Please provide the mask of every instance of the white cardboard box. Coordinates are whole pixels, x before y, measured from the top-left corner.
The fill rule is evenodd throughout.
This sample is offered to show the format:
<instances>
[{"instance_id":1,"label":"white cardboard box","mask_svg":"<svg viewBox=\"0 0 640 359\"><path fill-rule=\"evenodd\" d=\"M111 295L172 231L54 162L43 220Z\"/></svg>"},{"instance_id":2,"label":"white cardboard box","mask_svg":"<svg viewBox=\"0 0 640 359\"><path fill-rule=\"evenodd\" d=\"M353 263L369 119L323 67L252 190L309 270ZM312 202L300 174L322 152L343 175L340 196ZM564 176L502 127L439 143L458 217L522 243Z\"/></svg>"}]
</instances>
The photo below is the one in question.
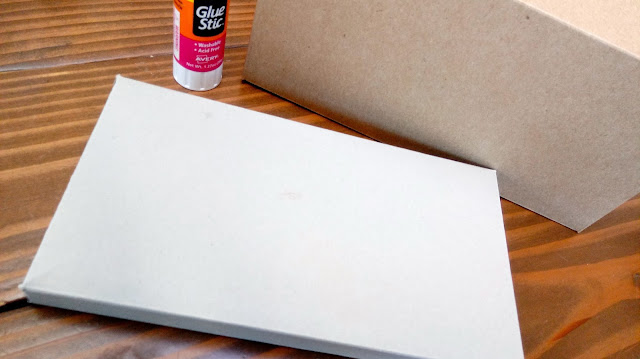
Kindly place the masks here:
<instances>
[{"instance_id":1,"label":"white cardboard box","mask_svg":"<svg viewBox=\"0 0 640 359\"><path fill-rule=\"evenodd\" d=\"M495 172L317 128L119 77L53 218L22 287L30 302L359 358L519 358L523 357Z\"/></svg>"}]
</instances>

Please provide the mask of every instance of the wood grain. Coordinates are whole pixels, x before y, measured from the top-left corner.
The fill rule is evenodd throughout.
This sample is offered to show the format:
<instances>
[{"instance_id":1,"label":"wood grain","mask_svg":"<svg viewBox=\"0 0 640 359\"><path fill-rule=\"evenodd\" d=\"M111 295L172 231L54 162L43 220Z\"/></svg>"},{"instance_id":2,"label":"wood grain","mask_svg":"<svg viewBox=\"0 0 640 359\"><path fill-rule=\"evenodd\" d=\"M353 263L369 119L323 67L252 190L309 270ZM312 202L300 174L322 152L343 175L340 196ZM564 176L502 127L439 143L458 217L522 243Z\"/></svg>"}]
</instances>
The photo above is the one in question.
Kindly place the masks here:
<instances>
[{"instance_id":1,"label":"wood grain","mask_svg":"<svg viewBox=\"0 0 640 359\"><path fill-rule=\"evenodd\" d=\"M319 354L228 338L56 309L25 305L21 308L24 295L16 286L22 281L105 102L116 74L184 92L171 76L170 2L112 0L95 5L70 0L54 2L8 0L0 3L0 69L17 71L0 72L0 355L15 358L101 357L172 358L228 357L283 358L332 358ZM580 234L505 200L502 206L524 348L528 358L640 358L640 279L634 280L634 274L640 272L640 196L636 196ZM241 81L241 77L255 1L232 1L229 41L225 58L223 80L219 88L208 92L192 94L356 136L360 134ZM40 27L51 36L46 46L37 32L22 31L27 9L37 11ZM99 18L89 9L99 9L106 17ZM17 42L26 42L27 47L17 48ZM137 30L149 35L133 37ZM157 53L154 46L167 47Z\"/></svg>"},{"instance_id":2,"label":"wood grain","mask_svg":"<svg viewBox=\"0 0 640 359\"><path fill-rule=\"evenodd\" d=\"M4 358L57 358L66 357L76 359L87 358L161 358L166 359L217 358L304 358L330 359L339 357L326 354L315 353L265 344L171 328L50 308L33 306L0 314L0 355Z\"/></svg>"},{"instance_id":3,"label":"wood grain","mask_svg":"<svg viewBox=\"0 0 640 359\"><path fill-rule=\"evenodd\" d=\"M9 1L3 0L0 4L0 71L38 68L148 55L170 54L172 50L172 20L173 12L170 1L162 0L138 0L134 1L114 0L91 2L75 0L41 1ZM255 4L256 0L233 0L229 10L229 23L226 47L230 48L248 45Z\"/></svg>"},{"instance_id":4,"label":"wood grain","mask_svg":"<svg viewBox=\"0 0 640 359\"><path fill-rule=\"evenodd\" d=\"M546 219L542 222L508 230L507 235L513 277L524 348L529 358L598 358L617 355L628 355L623 352L633 347L632 353L637 353L637 346L640 342L640 289L634 284L633 275L640 270L640 195L626 203L582 233L577 234ZM511 212L505 214L505 225L509 225L509 218L517 217ZM523 209L515 213L529 212Z\"/></svg>"}]
</instances>

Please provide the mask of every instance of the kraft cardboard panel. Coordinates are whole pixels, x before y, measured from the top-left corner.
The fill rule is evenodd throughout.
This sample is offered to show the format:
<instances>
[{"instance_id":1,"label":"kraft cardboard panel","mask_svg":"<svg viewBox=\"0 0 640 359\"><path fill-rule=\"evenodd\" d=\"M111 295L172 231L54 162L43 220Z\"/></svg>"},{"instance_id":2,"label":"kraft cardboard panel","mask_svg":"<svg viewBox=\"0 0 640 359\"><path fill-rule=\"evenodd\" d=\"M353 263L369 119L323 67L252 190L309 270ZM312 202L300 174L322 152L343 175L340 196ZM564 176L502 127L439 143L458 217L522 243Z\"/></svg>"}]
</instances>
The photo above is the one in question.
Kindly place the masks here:
<instances>
[{"instance_id":1,"label":"kraft cardboard panel","mask_svg":"<svg viewBox=\"0 0 640 359\"><path fill-rule=\"evenodd\" d=\"M629 52L632 56L640 57L640 1L632 0L522 0L527 4L555 18L572 26L576 29L619 48L620 50Z\"/></svg>"},{"instance_id":2,"label":"kraft cardboard panel","mask_svg":"<svg viewBox=\"0 0 640 359\"><path fill-rule=\"evenodd\" d=\"M527 4L511 0L473 1L347 1L273 1L258 2L244 74L246 80L384 142L407 147L435 149L447 156L497 170L501 196L576 230L582 230L640 191L640 60L631 53L637 49L620 50L628 42L620 41L615 46L584 30L574 18L571 25ZM632 37L640 41L640 33L627 33Z\"/></svg>"}]
</instances>

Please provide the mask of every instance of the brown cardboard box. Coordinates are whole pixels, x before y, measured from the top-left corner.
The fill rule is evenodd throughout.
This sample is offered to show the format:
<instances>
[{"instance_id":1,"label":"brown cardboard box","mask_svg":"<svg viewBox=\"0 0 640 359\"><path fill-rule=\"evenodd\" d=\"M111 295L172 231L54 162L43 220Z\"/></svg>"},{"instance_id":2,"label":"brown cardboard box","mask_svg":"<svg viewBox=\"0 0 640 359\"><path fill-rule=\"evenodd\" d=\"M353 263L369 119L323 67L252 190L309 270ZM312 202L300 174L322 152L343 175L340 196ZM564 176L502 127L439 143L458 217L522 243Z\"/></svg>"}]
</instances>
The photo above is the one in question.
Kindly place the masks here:
<instances>
[{"instance_id":1,"label":"brown cardboard box","mask_svg":"<svg viewBox=\"0 0 640 359\"><path fill-rule=\"evenodd\" d=\"M579 232L640 191L640 3L636 0L499 0L311 1L262 0L258 3L244 75L246 80L382 141L429 152L435 149L448 156L497 170L502 196Z\"/></svg>"}]
</instances>

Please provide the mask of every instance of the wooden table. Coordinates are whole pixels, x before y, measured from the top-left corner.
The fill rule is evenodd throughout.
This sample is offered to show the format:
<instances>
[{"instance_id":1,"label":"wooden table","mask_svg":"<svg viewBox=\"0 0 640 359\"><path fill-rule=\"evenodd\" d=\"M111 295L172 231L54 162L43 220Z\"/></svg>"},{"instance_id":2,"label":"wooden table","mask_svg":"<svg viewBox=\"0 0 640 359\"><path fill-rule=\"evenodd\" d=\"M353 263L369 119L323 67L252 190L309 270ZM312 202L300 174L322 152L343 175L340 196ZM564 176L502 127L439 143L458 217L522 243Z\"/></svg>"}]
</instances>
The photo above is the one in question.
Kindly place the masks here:
<instances>
[{"instance_id":1,"label":"wooden table","mask_svg":"<svg viewBox=\"0 0 640 359\"><path fill-rule=\"evenodd\" d=\"M115 0L92 2L76 0L46 1L22 0L3 0L0 4L0 356L19 358L93 357L162 358L328 358L332 356L223 337L69 311L30 305L17 287L27 270L108 95L116 74L185 92L171 77L172 1L146 0L129 1ZM566 228L505 200L502 204L524 347L527 358L640 358L640 196L636 196L579 235ZM232 0L223 78L220 88L197 95L320 127L362 137L355 132L242 81L241 76L254 14L255 0Z\"/></svg>"}]
</instances>

